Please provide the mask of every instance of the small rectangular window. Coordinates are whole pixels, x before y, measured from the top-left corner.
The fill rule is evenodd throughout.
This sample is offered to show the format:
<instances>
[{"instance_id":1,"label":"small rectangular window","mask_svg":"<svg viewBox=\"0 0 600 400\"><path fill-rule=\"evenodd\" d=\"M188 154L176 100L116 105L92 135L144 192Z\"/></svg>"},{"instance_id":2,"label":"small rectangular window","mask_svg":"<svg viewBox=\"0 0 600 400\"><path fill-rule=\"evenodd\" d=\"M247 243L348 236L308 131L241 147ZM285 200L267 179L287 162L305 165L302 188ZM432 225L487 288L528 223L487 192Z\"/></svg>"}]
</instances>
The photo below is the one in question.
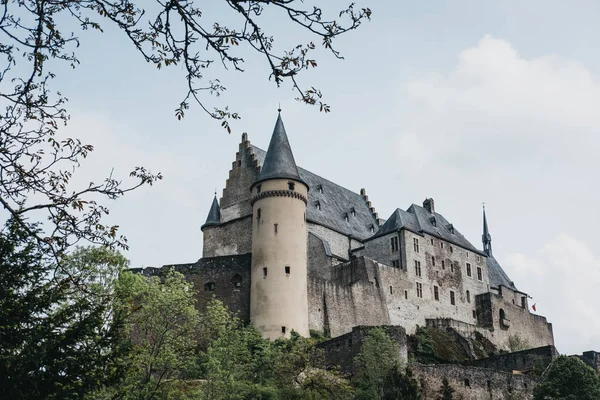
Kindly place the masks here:
<instances>
[{"instance_id":1,"label":"small rectangular window","mask_svg":"<svg viewBox=\"0 0 600 400\"><path fill-rule=\"evenodd\" d=\"M438 286L434 286L434 299L438 301L439 301L439 290Z\"/></svg>"},{"instance_id":2,"label":"small rectangular window","mask_svg":"<svg viewBox=\"0 0 600 400\"><path fill-rule=\"evenodd\" d=\"M400 260L392 260L392 266L395 268L400 268Z\"/></svg>"},{"instance_id":3,"label":"small rectangular window","mask_svg":"<svg viewBox=\"0 0 600 400\"><path fill-rule=\"evenodd\" d=\"M267 277L267 267L264 267L263 270L263 277Z\"/></svg>"},{"instance_id":4,"label":"small rectangular window","mask_svg":"<svg viewBox=\"0 0 600 400\"><path fill-rule=\"evenodd\" d=\"M451 245L449 248L451 253L453 253L453 248Z\"/></svg>"},{"instance_id":5,"label":"small rectangular window","mask_svg":"<svg viewBox=\"0 0 600 400\"><path fill-rule=\"evenodd\" d=\"M391 286L389 287L390 293L390 295L393 294L393 287Z\"/></svg>"},{"instance_id":6,"label":"small rectangular window","mask_svg":"<svg viewBox=\"0 0 600 400\"><path fill-rule=\"evenodd\" d=\"M479 281L482 281L482 269L479 267L477 267L477 277Z\"/></svg>"},{"instance_id":7,"label":"small rectangular window","mask_svg":"<svg viewBox=\"0 0 600 400\"><path fill-rule=\"evenodd\" d=\"M470 292L468 289L466 292L467 302L470 303L471 301Z\"/></svg>"},{"instance_id":8,"label":"small rectangular window","mask_svg":"<svg viewBox=\"0 0 600 400\"><path fill-rule=\"evenodd\" d=\"M477 310L472 310L472 312L473 318L477 318L476 311Z\"/></svg>"},{"instance_id":9,"label":"small rectangular window","mask_svg":"<svg viewBox=\"0 0 600 400\"><path fill-rule=\"evenodd\" d=\"M431 257L432 265L433 266L435 266L435 256L433 256Z\"/></svg>"},{"instance_id":10,"label":"small rectangular window","mask_svg":"<svg viewBox=\"0 0 600 400\"><path fill-rule=\"evenodd\" d=\"M455 293L454 291L450 291L450 299L451 305L455 305Z\"/></svg>"},{"instance_id":11,"label":"small rectangular window","mask_svg":"<svg viewBox=\"0 0 600 400\"><path fill-rule=\"evenodd\" d=\"M431 245L434 245L434 241L435 240L431 239Z\"/></svg>"},{"instance_id":12,"label":"small rectangular window","mask_svg":"<svg viewBox=\"0 0 600 400\"><path fill-rule=\"evenodd\" d=\"M261 186L259 183L256 188L257 194L261 193Z\"/></svg>"},{"instance_id":13,"label":"small rectangular window","mask_svg":"<svg viewBox=\"0 0 600 400\"><path fill-rule=\"evenodd\" d=\"M391 251L393 252L397 252L399 249L398 237L397 236L390 238L391 244Z\"/></svg>"},{"instance_id":14,"label":"small rectangular window","mask_svg":"<svg viewBox=\"0 0 600 400\"><path fill-rule=\"evenodd\" d=\"M418 282L416 283L417 297L422 298L423 296L422 288L422 284Z\"/></svg>"},{"instance_id":15,"label":"small rectangular window","mask_svg":"<svg viewBox=\"0 0 600 400\"><path fill-rule=\"evenodd\" d=\"M444 243L440 241L440 246L443 250L444 246Z\"/></svg>"},{"instance_id":16,"label":"small rectangular window","mask_svg":"<svg viewBox=\"0 0 600 400\"><path fill-rule=\"evenodd\" d=\"M274 224L274 234L277 235L278 231L278 224Z\"/></svg>"},{"instance_id":17,"label":"small rectangular window","mask_svg":"<svg viewBox=\"0 0 600 400\"><path fill-rule=\"evenodd\" d=\"M466 273L468 277L471 277L472 276L471 265L470 263L466 263Z\"/></svg>"},{"instance_id":18,"label":"small rectangular window","mask_svg":"<svg viewBox=\"0 0 600 400\"><path fill-rule=\"evenodd\" d=\"M288 188L290 191L294 191L295 189L295 184L292 182L288 182Z\"/></svg>"},{"instance_id":19,"label":"small rectangular window","mask_svg":"<svg viewBox=\"0 0 600 400\"><path fill-rule=\"evenodd\" d=\"M283 326L281 328L281 333L284 334L286 333L286 328L287 327Z\"/></svg>"},{"instance_id":20,"label":"small rectangular window","mask_svg":"<svg viewBox=\"0 0 600 400\"><path fill-rule=\"evenodd\" d=\"M290 275L290 266L285 266L285 273L286 275Z\"/></svg>"},{"instance_id":21,"label":"small rectangular window","mask_svg":"<svg viewBox=\"0 0 600 400\"><path fill-rule=\"evenodd\" d=\"M421 266L420 261L416 261L415 259L415 272L416 276L421 277Z\"/></svg>"},{"instance_id":22,"label":"small rectangular window","mask_svg":"<svg viewBox=\"0 0 600 400\"><path fill-rule=\"evenodd\" d=\"M413 248L416 253L419 253L419 243L418 238L413 238Z\"/></svg>"},{"instance_id":23,"label":"small rectangular window","mask_svg":"<svg viewBox=\"0 0 600 400\"><path fill-rule=\"evenodd\" d=\"M408 291L406 290L404 291L405 297L405 299L408 299Z\"/></svg>"},{"instance_id":24,"label":"small rectangular window","mask_svg":"<svg viewBox=\"0 0 600 400\"><path fill-rule=\"evenodd\" d=\"M446 261L442 260L441 265L442 265L442 269L445 269L445 262Z\"/></svg>"}]
</instances>

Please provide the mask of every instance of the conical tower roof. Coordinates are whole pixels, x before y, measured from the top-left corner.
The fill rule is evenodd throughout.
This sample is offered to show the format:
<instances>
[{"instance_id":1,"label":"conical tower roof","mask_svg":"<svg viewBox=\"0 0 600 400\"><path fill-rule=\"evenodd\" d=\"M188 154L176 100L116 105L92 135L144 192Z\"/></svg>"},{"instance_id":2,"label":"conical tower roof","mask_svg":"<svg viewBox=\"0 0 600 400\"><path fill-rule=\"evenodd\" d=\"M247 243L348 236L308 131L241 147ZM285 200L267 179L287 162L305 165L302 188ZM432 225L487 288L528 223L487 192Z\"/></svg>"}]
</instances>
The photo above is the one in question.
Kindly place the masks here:
<instances>
[{"instance_id":1,"label":"conical tower roof","mask_svg":"<svg viewBox=\"0 0 600 400\"><path fill-rule=\"evenodd\" d=\"M215 226L220 225L220 217L221 219L220 211L220 207L217 198L216 193L210 209L210 210L205 223L201 226L201 230L202 230L206 227L211 226Z\"/></svg>"},{"instance_id":2,"label":"conical tower roof","mask_svg":"<svg viewBox=\"0 0 600 400\"><path fill-rule=\"evenodd\" d=\"M270 142L260 174L255 184L264 181L272 179L289 179L300 182L308 186L300 177L289 142L281 116L279 113L276 123Z\"/></svg>"}]
</instances>

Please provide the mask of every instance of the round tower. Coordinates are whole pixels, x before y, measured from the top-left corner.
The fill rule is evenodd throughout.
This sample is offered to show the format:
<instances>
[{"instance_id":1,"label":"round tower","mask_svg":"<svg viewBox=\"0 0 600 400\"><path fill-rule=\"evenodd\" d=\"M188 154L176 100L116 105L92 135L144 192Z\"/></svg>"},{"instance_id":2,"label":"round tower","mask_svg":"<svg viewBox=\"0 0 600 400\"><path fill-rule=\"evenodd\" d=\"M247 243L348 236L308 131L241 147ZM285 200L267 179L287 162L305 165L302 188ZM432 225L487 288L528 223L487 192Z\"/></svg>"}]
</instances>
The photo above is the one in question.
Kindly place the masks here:
<instances>
[{"instance_id":1,"label":"round tower","mask_svg":"<svg viewBox=\"0 0 600 400\"><path fill-rule=\"evenodd\" d=\"M250 315L252 323L263 336L270 339L289 337L292 329L303 336L309 336L307 288L307 242L306 207L309 188L307 184L300 178L280 114L279 115L259 177L251 187L253 213L252 236L252 255Z\"/></svg>"}]
</instances>

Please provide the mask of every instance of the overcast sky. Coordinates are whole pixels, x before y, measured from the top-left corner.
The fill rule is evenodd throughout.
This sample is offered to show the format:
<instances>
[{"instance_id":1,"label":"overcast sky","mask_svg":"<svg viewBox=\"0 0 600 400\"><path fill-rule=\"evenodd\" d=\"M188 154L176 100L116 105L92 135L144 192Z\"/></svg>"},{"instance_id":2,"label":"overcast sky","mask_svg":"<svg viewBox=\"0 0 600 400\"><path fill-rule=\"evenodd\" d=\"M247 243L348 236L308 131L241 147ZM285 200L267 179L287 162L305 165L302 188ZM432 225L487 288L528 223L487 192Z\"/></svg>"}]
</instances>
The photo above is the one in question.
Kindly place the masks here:
<instances>
[{"instance_id":1,"label":"overcast sky","mask_svg":"<svg viewBox=\"0 0 600 400\"><path fill-rule=\"evenodd\" d=\"M243 116L230 136L196 107L178 122L173 113L186 90L181 69L159 71L144 62L120 34L108 28L106 34L86 34L80 50L81 66L58 77L61 90L70 100L72 119L67 132L95 145L96 150L76 177L82 182L104 177L112 170L124 177L133 166L142 165L164 174L165 179L153 188L142 189L111 205L111 221L119 223L132 248L127 254L134 266L155 266L196 261L203 254L201 229L216 189L220 196L243 131L247 132L252 143L266 150L275 121L278 102L298 165L357 192L364 186L379 215L385 219L398 207L405 209L429 196L435 199L436 209L481 249L481 203L486 203L494 253L518 288L530 294L540 313L553 323L557 347L562 354L600 348L600 234L599 230L600 70L600 4L597 0L570 2L556 0L458 1L363 1L373 9L373 20L337 42L346 59L342 61L320 54L319 67L301 80L322 89L333 111L326 115L294 101L295 95L288 86L278 90L268 80L267 66L261 59L249 57L245 73L215 73L229 89L222 100ZM290 44L308 41L300 30L286 28L283 17L266 13L263 27L278 35L279 43ZM226 22L229 16L223 10L213 10L204 17Z\"/></svg>"}]
</instances>

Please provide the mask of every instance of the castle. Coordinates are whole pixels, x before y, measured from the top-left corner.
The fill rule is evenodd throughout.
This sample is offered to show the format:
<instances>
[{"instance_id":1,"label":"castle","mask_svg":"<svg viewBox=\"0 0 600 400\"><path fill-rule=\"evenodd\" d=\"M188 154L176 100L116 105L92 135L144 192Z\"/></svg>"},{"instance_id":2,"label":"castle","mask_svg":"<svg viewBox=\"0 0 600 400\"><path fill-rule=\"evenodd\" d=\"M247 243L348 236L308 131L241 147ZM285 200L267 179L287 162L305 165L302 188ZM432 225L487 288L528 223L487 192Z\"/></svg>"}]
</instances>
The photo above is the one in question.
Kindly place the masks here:
<instances>
[{"instance_id":1,"label":"castle","mask_svg":"<svg viewBox=\"0 0 600 400\"><path fill-rule=\"evenodd\" d=\"M544 317L530 313L527 294L516 287L493 256L490 236L484 208L483 215L483 251L476 248L446 218L436 211L433 199L426 199L421 206L413 204L406 210L398 209L386 220L379 218L364 189L357 194L296 165L281 116L278 116L267 152L249 143L247 133L243 135L220 201L215 197L203 227L203 258L196 263L178 266L198 288L200 307L215 295L268 338L288 337L293 329L305 337L312 330L326 332L333 338L351 332L354 327L364 325L402 325L408 334L414 333L418 325L451 328L468 337L477 330L498 347L507 349L510 336L518 337L534 348L554 344L552 326Z\"/></svg>"}]
</instances>

